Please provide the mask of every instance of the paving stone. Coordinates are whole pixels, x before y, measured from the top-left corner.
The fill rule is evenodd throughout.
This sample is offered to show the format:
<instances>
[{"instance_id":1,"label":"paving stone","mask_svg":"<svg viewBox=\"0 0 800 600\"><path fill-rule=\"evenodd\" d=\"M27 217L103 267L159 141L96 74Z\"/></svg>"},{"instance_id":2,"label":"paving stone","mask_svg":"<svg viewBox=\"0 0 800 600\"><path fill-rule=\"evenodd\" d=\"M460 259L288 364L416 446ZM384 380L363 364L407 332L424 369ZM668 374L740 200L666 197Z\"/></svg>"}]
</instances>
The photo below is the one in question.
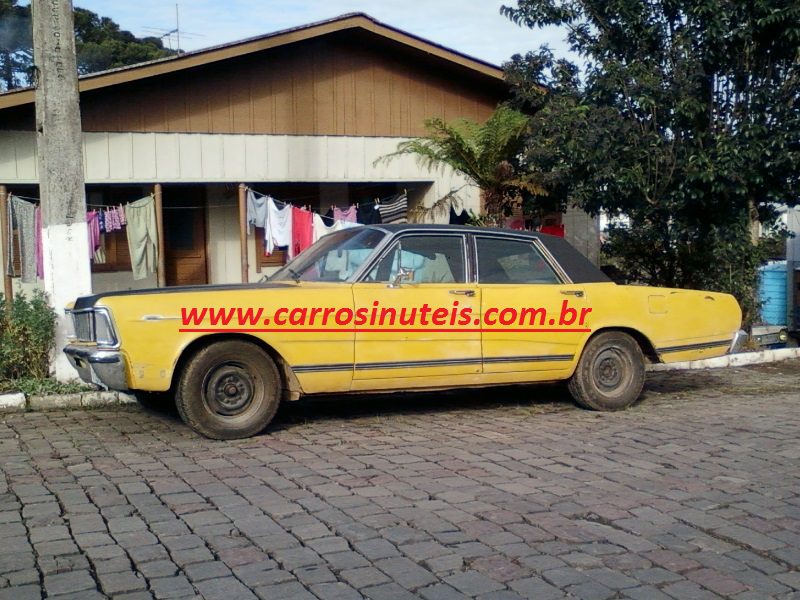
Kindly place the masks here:
<instances>
[{"instance_id":1,"label":"paving stone","mask_svg":"<svg viewBox=\"0 0 800 600\"><path fill-rule=\"evenodd\" d=\"M96 589L96 583L89 571L83 570L76 570L76 571L52 574L44 577L44 588L48 595L52 596L77 592L87 590L92 590Z\"/></svg>"},{"instance_id":2,"label":"paving stone","mask_svg":"<svg viewBox=\"0 0 800 600\"><path fill-rule=\"evenodd\" d=\"M208 579L195 583L196 588L205 600L255 600L256 596L238 580L232 576L227 576L218 578Z\"/></svg>"},{"instance_id":3,"label":"paving stone","mask_svg":"<svg viewBox=\"0 0 800 600\"><path fill-rule=\"evenodd\" d=\"M387 574L391 579L403 587L412 590L428 585L437 581L437 578L427 570L419 566L405 557L394 557L380 560L374 562L375 567Z\"/></svg>"},{"instance_id":4,"label":"paving stone","mask_svg":"<svg viewBox=\"0 0 800 600\"><path fill-rule=\"evenodd\" d=\"M130 571L119 572L103 573L98 575L100 586L103 592L109 595L115 595L121 593L147 589L147 583L143 578Z\"/></svg>"},{"instance_id":5,"label":"paving stone","mask_svg":"<svg viewBox=\"0 0 800 600\"><path fill-rule=\"evenodd\" d=\"M194 595L194 588L185 576L180 575L178 576L152 579L149 583L154 596L158 599L162 599L179 598Z\"/></svg>"}]
</instances>

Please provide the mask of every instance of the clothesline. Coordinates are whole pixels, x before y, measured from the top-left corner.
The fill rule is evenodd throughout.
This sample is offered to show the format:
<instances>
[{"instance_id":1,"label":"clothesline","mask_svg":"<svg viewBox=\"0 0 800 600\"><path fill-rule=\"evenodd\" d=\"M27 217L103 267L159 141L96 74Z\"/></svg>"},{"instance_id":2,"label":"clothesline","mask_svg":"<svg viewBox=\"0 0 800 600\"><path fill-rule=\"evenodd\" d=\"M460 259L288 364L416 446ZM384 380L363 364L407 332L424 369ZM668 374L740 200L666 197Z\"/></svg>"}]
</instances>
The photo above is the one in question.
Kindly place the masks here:
<instances>
[{"instance_id":1,"label":"clothesline","mask_svg":"<svg viewBox=\"0 0 800 600\"><path fill-rule=\"evenodd\" d=\"M315 198L318 196L308 196L290 199L283 201L275 198L269 194L265 194L253 188L248 187L253 193L257 194L261 197L270 197L275 203L284 207L291 204L295 201L310 198ZM404 188L403 192L398 192L382 198L376 198L380 204L388 200L394 199L407 194L408 190ZM370 205L374 203L376 199L374 199L363 202L350 204L353 205L361 207ZM336 205L335 201L331 206Z\"/></svg>"}]
</instances>

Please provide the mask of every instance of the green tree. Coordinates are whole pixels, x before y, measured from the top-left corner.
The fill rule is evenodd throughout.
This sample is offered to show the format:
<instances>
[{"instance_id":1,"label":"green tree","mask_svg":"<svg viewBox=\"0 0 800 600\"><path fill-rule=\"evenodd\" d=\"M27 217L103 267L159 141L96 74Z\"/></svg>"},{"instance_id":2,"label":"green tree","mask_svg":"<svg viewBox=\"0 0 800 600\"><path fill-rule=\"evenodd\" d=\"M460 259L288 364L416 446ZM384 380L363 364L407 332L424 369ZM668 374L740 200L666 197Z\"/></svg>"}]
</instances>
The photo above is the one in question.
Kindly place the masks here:
<instances>
[{"instance_id":1,"label":"green tree","mask_svg":"<svg viewBox=\"0 0 800 600\"><path fill-rule=\"evenodd\" d=\"M800 4L770 0L519 0L516 7L502 7L502 12L517 23L529 27L562 26L572 50L584 61L582 73L566 60L556 60L547 49L513 58L506 68L514 88L516 105L536 108L527 160L537 172L545 170L544 183L548 192L595 213L601 210L628 216L628 224L613 227L604 251L633 278L651 284L720 289L736 293L749 319L755 316L754 290L761 249L756 233L759 223L770 230L775 223L775 204L795 205L800 195Z\"/></svg>"},{"instance_id":2,"label":"green tree","mask_svg":"<svg viewBox=\"0 0 800 600\"><path fill-rule=\"evenodd\" d=\"M152 37L137 38L131 33L122 29L112 20L81 8L74 8L74 14L76 47L78 71L81 75L157 59L176 54L172 50L165 48L160 39ZM0 91L6 91L31 84L33 61L30 5L19 6L18 0L0 0Z\"/></svg>"},{"instance_id":3,"label":"green tree","mask_svg":"<svg viewBox=\"0 0 800 600\"><path fill-rule=\"evenodd\" d=\"M417 157L421 165L431 170L438 168L449 167L462 174L473 184L480 187L489 224L498 224L516 203L545 194L533 173L520 171L519 163L529 128L529 118L523 113L506 106L499 106L483 124L466 119L460 119L448 122L438 117L426 120L427 135L400 143L397 151L378 160L389 160L402 155L413 155ZM440 200L450 199L449 195Z\"/></svg>"},{"instance_id":4,"label":"green tree","mask_svg":"<svg viewBox=\"0 0 800 600\"><path fill-rule=\"evenodd\" d=\"M33 60L30 15L29 7L19 7L16 0L0 0L0 92L29 84L30 69Z\"/></svg>"}]
</instances>

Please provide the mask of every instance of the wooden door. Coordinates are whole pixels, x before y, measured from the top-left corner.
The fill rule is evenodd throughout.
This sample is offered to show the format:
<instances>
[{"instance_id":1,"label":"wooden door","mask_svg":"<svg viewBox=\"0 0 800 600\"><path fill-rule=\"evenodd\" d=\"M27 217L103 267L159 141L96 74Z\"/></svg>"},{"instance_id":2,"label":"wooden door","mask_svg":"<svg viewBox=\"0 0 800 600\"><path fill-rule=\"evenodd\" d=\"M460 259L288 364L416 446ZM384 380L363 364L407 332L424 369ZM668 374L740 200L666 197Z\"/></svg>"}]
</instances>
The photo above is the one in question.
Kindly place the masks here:
<instances>
[{"instance_id":1,"label":"wooden door","mask_svg":"<svg viewBox=\"0 0 800 600\"><path fill-rule=\"evenodd\" d=\"M165 252L165 277L167 286L186 285L198 285L207 283L206 231L205 222L205 188L200 186L172 187L165 186L163 194L163 213Z\"/></svg>"}]
</instances>

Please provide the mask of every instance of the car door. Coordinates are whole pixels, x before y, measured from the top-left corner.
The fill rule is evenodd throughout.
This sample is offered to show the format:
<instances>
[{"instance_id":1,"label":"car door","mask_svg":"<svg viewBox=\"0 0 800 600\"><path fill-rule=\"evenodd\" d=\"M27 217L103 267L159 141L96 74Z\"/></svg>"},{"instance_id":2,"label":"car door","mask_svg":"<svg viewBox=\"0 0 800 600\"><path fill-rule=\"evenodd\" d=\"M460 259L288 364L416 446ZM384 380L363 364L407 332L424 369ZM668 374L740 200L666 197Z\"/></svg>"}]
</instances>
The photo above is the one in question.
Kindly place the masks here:
<instances>
[{"instance_id":1,"label":"car door","mask_svg":"<svg viewBox=\"0 0 800 600\"><path fill-rule=\"evenodd\" d=\"M570 283L536 239L528 237L502 237L477 235L475 239L477 278L481 292L483 373L538 373L534 379L546 378L548 372L564 371L571 368L584 339L588 336L591 308L587 306L584 287Z\"/></svg>"},{"instance_id":2,"label":"car door","mask_svg":"<svg viewBox=\"0 0 800 600\"><path fill-rule=\"evenodd\" d=\"M425 385L441 385L451 381L453 376L480 376L482 358L479 326L472 320L478 317L480 306L480 290L470 280L466 249L466 234L410 233L397 238L367 271L361 282L354 284L353 295L357 318L355 340L354 389L392 387L421 387ZM399 277L402 268L405 278Z\"/></svg>"}]
</instances>

